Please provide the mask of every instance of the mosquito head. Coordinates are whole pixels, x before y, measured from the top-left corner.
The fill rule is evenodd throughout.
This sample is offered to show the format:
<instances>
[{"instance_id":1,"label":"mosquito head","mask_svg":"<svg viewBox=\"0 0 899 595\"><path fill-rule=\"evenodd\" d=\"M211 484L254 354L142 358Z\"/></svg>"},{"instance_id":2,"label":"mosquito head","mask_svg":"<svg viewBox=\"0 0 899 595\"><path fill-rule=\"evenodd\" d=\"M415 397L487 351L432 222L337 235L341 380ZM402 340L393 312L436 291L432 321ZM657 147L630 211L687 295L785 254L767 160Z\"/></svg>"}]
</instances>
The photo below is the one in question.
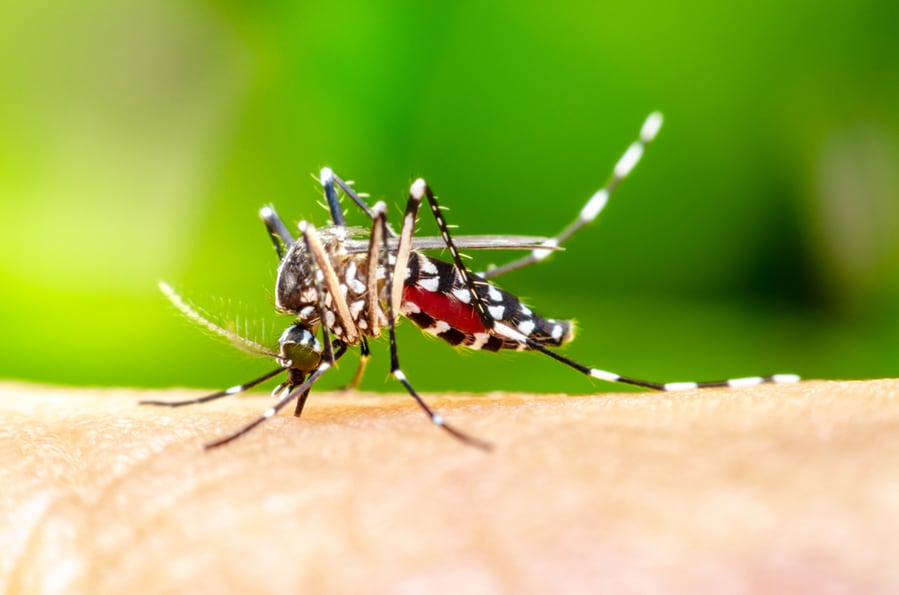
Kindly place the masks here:
<instances>
[{"instance_id":1,"label":"mosquito head","mask_svg":"<svg viewBox=\"0 0 899 595\"><path fill-rule=\"evenodd\" d=\"M279 309L285 312L298 314L306 307L317 304L317 299L313 274L314 269L312 256L303 241L297 241L290 248L279 266L276 287L276 304Z\"/></svg>"},{"instance_id":2,"label":"mosquito head","mask_svg":"<svg viewBox=\"0 0 899 595\"><path fill-rule=\"evenodd\" d=\"M304 375L310 373L318 367L321 361L322 347L315 334L302 324L294 324L287 328L282 334L279 340L281 363L290 369L302 372Z\"/></svg>"}]
</instances>

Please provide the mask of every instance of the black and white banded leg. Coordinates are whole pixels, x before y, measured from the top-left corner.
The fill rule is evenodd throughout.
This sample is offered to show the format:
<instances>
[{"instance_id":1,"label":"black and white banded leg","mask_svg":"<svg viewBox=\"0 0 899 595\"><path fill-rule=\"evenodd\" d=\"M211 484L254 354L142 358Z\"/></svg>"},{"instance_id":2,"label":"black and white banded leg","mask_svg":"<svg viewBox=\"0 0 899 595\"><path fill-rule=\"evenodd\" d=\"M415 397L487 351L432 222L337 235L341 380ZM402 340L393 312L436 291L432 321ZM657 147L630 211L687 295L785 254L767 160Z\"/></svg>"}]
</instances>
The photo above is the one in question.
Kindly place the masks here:
<instances>
[{"instance_id":1,"label":"black and white banded leg","mask_svg":"<svg viewBox=\"0 0 899 595\"><path fill-rule=\"evenodd\" d=\"M453 241L447 224L443 216L435 196L423 179L417 179L412 186L411 197L416 197L419 202L423 196L427 197L430 209L453 260L454 266L466 283L473 303L481 320L488 332L519 343L527 348L544 354L590 377L610 382L626 384L661 391L678 391L701 388L730 387L742 387L765 383L783 383L798 382L799 376L791 374L779 374L767 376L756 376L727 380L704 382L679 382L659 383L630 377L583 365L542 345L520 330L512 327L504 321L497 321L481 293L476 290L476 284L485 282L472 275L467 269ZM404 220L404 233L406 224Z\"/></svg>"},{"instance_id":2,"label":"black and white banded leg","mask_svg":"<svg viewBox=\"0 0 899 595\"><path fill-rule=\"evenodd\" d=\"M433 423L464 443L486 450L492 450L491 444L461 431L450 424L440 415L432 409L413 387L402 370L400 364L396 336L396 315L402 294L403 281L407 267L415 221L422 196L416 192L416 186L413 184L403 221L394 269L389 272L389 246L387 240L389 232L385 215L386 207L383 202L377 203L373 210L375 217L374 226L380 228L378 234L383 243L380 254L369 254L376 259L369 262L377 262L387 272L386 279L387 313L391 363L391 373L405 388ZM371 285L367 288L370 294L378 289L376 285Z\"/></svg>"},{"instance_id":3,"label":"black and white banded leg","mask_svg":"<svg viewBox=\"0 0 899 595\"><path fill-rule=\"evenodd\" d=\"M365 196L358 193L351 187L351 183L343 180L334 173L332 169L328 167L324 167L320 173L320 182L324 190L329 209L331 213L331 218L334 225L346 225L340 205L338 196L336 192L335 185L341 189L366 215L371 221L375 220L376 214L363 198ZM390 237L396 237L396 234L388 224L387 229Z\"/></svg>"},{"instance_id":4,"label":"black and white banded leg","mask_svg":"<svg viewBox=\"0 0 899 595\"><path fill-rule=\"evenodd\" d=\"M341 342L336 355L327 325L322 325L323 347L319 363L301 383L299 379L305 372L294 377L293 361L282 361L282 366L250 382L232 387L223 391L195 399L171 402L157 401L142 401L143 404L161 405L173 407L205 402L243 392L285 371L292 375L287 382L280 385L273 391L273 395L281 395L277 402L254 420L232 433L222 438L206 444L203 448L210 449L220 447L244 435L273 416L295 399L299 400L294 414L299 416L311 388L325 372L333 366L336 360L346 350L346 345ZM315 255L315 246L321 249L313 227L302 221L299 227L308 250ZM320 319L325 320L324 296L322 281L326 274L319 275L317 267L319 259L315 258L316 264L313 268L316 290L319 297L318 306ZM298 329L310 340L315 340L304 327Z\"/></svg>"},{"instance_id":5,"label":"black and white banded leg","mask_svg":"<svg viewBox=\"0 0 899 595\"><path fill-rule=\"evenodd\" d=\"M557 248L582 228L592 222L601 213L615 189L633 170L639 162L647 145L653 141L663 122L663 115L658 112L653 112L644 121L638 139L633 142L619 159L614 168L611 177L605 186L594 193L582 208L576 219L557 235L544 242L542 247L532 250L530 254L498 267L491 268L479 275L488 279L540 262L546 258L553 252L552 248Z\"/></svg>"},{"instance_id":6,"label":"black and white banded leg","mask_svg":"<svg viewBox=\"0 0 899 595\"><path fill-rule=\"evenodd\" d=\"M294 242L294 239L283 222L271 206L265 206L260 211L260 217L263 221L277 253L279 260L283 259L286 252Z\"/></svg>"}]
</instances>

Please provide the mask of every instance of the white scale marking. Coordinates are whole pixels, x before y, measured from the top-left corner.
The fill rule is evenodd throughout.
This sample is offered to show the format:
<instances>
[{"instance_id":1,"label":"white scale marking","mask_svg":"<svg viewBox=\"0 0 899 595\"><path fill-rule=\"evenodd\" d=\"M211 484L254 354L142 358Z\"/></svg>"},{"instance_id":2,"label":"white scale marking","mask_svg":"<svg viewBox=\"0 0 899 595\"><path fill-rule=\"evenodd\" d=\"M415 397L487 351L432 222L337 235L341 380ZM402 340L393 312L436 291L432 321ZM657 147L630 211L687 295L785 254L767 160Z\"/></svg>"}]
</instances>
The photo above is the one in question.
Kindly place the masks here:
<instances>
[{"instance_id":1,"label":"white scale marking","mask_svg":"<svg viewBox=\"0 0 899 595\"><path fill-rule=\"evenodd\" d=\"M410 188L410 194L413 199L420 202L425 192L426 183L424 179L418 177L413 183Z\"/></svg>"},{"instance_id":2,"label":"white scale marking","mask_svg":"<svg viewBox=\"0 0 899 595\"><path fill-rule=\"evenodd\" d=\"M608 190L604 189L601 189L594 194L582 209L580 215L581 220L585 222L592 222L602 210L608 202L609 194Z\"/></svg>"},{"instance_id":3,"label":"white scale marking","mask_svg":"<svg viewBox=\"0 0 899 595\"><path fill-rule=\"evenodd\" d=\"M640 135L641 142L647 143L651 142L657 134L663 123L663 115L659 112L654 112L649 115L641 128Z\"/></svg>"},{"instance_id":4,"label":"white scale marking","mask_svg":"<svg viewBox=\"0 0 899 595\"><path fill-rule=\"evenodd\" d=\"M437 268L428 258L420 257L419 262L420 271L429 275L437 275L438 273Z\"/></svg>"},{"instance_id":5,"label":"white scale marking","mask_svg":"<svg viewBox=\"0 0 899 595\"><path fill-rule=\"evenodd\" d=\"M563 330L561 325L555 324L551 332L551 338L557 341L561 339Z\"/></svg>"},{"instance_id":6,"label":"white scale marking","mask_svg":"<svg viewBox=\"0 0 899 595\"><path fill-rule=\"evenodd\" d=\"M351 289L355 295L361 295L365 293L366 289L366 285L359 280L355 279L350 282Z\"/></svg>"},{"instance_id":7,"label":"white scale marking","mask_svg":"<svg viewBox=\"0 0 899 595\"><path fill-rule=\"evenodd\" d=\"M351 315L354 319L358 317L359 314L365 306L365 302L363 300L359 300L349 305L349 311Z\"/></svg>"},{"instance_id":8,"label":"white scale marking","mask_svg":"<svg viewBox=\"0 0 899 595\"><path fill-rule=\"evenodd\" d=\"M554 248L558 246L558 240L554 239L544 241L541 245L546 248L538 248L533 250L532 255L537 261L542 260L549 256L553 251L551 248Z\"/></svg>"},{"instance_id":9,"label":"white scale marking","mask_svg":"<svg viewBox=\"0 0 899 595\"><path fill-rule=\"evenodd\" d=\"M792 374L778 374L773 376L772 377L772 381L776 383L793 383L798 382L802 379L798 375Z\"/></svg>"},{"instance_id":10,"label":"white scale marking","mask_svg":"<svg viewBox=\"0 0 899 595\"><path fill-rule=\"evenodd\" d=\"M495 322L494 330L498 335L526 344L527 338L526 336L508 326L502 322Z\"/></svg>"},{"instance_id":11,"label":"white scale marking","mask_svg":"<svg viewBox=\"0 0 899 595\"><path fill-rule=\"evenodd\" d=\"M616 164L614 170L614 175L620 179L625 177L629 174L639 161L643 153L643 144L638 141L631 144Z\"/></svg>"},{"instance_id":12,"label":"white scale marking","mask_svg":"<svg viewBox=\"0 0 899 595\"><path fill-rule=\"evenodd\" d=\"M418 280L417 285L421 288L427 291L432 292L437 292L439 284L439 279L435 277L433 278L423 278Z\"/></svg>"},{"instance_id":13,"label":"white scale marking","mask_svg":"<svg viewBox=\"0 0 899 595\"><path fill-rule=\"evenodd\" d=\"M502 293L496 288L492 286L489 286L488 291L488 296L492 302L502 302L503 298Z\"/></svg>"},{"instance_id":14,"label":"white scale marking","mask_svg":"<svg viewBox=\"0 0 899 595\"><path fill-rule=\"evenodd\" d=\"M533 320L523 320L518 325L518 330L522 332L522 333L526 335L530 335L534 330L536 325Z\"/></svg>"},{"instance_id":15,"label":"white scale marking","mask_svg":"<svg viewBox=\"0 0 899 595\"><path fill-rule=\"evenodd\" d=\"M436 336L441 334L445 332L451 328L447 322L441 320L437 320L433 325L423 330L428 333Z\"/></svg>"},{"instance_id":16,"label":"white scale marking","mask_svg":"<svg viewBox=\"0 0 899 595\"><path fill-rule=\"evenodd\" d=\"M486 344L490 337L490 335L486 333L474 333L474 340L469 347L472 349L480 349Z\"/></svg>"},{"instance_id":17,"label":"white scale marking","mask_svg":"<svg viewBox=\"0 0 899 595\"><path fill-rule=\"evenodd\" d=\"M468 289L463 288L461 289L453 289L452 293L454 297L463 303L467 304L471 302L471 297L470 293Z\"/></svg>"},{"instance_id":18,"label":"white scale marking","mask_svg":"<svg viewBox=\"0 0 899 595\"><path fill-rule=\"evenodd\" d=\"M487 309L491 316L496 320L502 320L505 312L505 307L501 305L496 306L489 306Z\"/></svg>"},{"instance_id":19,"label":"white scale marking","mask_svg":"<svg viewBox=\"0 0 899 595\"><path fill-rule=\"evenodd\" d=\"M663 390L672 392L690 390L699 388L697 382L673 382L671 383L667 383L663 385Z\"/></svg>"},{"instance_id":20,"label":"white scale marking","mask_svg":"<svg viewBox=\"0 0 899 595\"><path fill-rule=\"evenodd\" d=\"M602 370L596 369L590 369L590 376L602 380L612 382L616 382L620 379L620 375L610 372Z\"/></svg>"}]
</instances>

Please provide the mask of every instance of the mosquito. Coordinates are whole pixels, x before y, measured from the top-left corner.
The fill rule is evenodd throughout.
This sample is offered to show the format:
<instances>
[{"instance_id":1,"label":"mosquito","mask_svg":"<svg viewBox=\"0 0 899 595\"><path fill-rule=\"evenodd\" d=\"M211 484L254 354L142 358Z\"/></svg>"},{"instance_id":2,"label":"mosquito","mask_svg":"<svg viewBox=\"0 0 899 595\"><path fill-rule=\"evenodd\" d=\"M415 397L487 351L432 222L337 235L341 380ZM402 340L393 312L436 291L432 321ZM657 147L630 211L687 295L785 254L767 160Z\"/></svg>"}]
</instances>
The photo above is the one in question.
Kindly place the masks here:
<instances>
[{"instance_id":1,"label":"mosquito","mask_svg":"<svg viewBox=\"0 0 899 595\"><path fill-rule=\"evenodd\" d=\"M277 353L216 325L183 301L166 283L159 286L176 307L196 322L250 350L273 357L279 366L258 378L200 398L178 401L141 401L145 404L174 407L207 402L246 391L285 372L287 378L271 392L277 401L254 420L226 436L205 444L206 449L218 448L246 434L296 400L294 415L300 417L312 387L353 345L360 348L360 364L349 387L358 387L370 355L368 340L388 330L391 373L434 424L465 444L488 450L492 445L455 427L434 410L416 390L401 368L395 328L399 314L452 345L471 349L537 351L591 378L661 391L677 391L700 388L749 386L764 383L797 382L799 377L790 373L707 382L651 382L584 365L553 350L574 338L572 321L542 317L512 294L497 287L491 279L544 260L574 234L597 218L620 183L631 173L663 124L662 114L653 111L645 120L638 135L618 160L607 183L590 197L573 221L555 237L513 236L454 236L429 185L421 177L412 182L399 233L389 225L383 200L372 205L329 168L322 169L320 178L332 223L320 229L303 220L298 225L299 236L296 240L270 205L259 211L280 261L275 288L275 308L297 318L280 336ZM479 274L470 272L458 250L527 250L529 254ZM346 225L339 190L371 220L367 235ZM423 202L434 217L440 236L414 237L416 219ZM424 255L424 250L447 249L451 262Z\"/></svg>"}]
</instances>

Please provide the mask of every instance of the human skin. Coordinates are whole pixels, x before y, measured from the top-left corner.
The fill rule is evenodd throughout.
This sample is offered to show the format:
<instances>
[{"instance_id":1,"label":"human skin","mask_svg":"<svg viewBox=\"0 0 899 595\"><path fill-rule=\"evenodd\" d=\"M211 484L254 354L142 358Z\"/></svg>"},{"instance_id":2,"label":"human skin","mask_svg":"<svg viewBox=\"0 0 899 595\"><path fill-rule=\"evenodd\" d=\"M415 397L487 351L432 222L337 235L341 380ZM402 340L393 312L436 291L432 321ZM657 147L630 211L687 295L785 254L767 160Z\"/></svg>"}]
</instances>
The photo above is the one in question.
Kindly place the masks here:
<instances>
[{"instance_id":1,"label":"human skin","mask_svg":"<svg viewBox=\"0 0 899 595\"><path fill-rule=\"evenodd\" d=\"M231 398L200 406L172 409L137 406L138 399L175 399L198 395L195 391L90 390L0 384L0 593L231 593L566 593L627 592L790 593L895 592L899 584L899 381L819 382L662 394L426 396L455 425L496 445L489 453L465 446L430 424L406 395L316 393L299 420L283 412L236 442L208 452L201 444L230 432L270 406L266 397Z\"/></svg>"}]
</instances>

